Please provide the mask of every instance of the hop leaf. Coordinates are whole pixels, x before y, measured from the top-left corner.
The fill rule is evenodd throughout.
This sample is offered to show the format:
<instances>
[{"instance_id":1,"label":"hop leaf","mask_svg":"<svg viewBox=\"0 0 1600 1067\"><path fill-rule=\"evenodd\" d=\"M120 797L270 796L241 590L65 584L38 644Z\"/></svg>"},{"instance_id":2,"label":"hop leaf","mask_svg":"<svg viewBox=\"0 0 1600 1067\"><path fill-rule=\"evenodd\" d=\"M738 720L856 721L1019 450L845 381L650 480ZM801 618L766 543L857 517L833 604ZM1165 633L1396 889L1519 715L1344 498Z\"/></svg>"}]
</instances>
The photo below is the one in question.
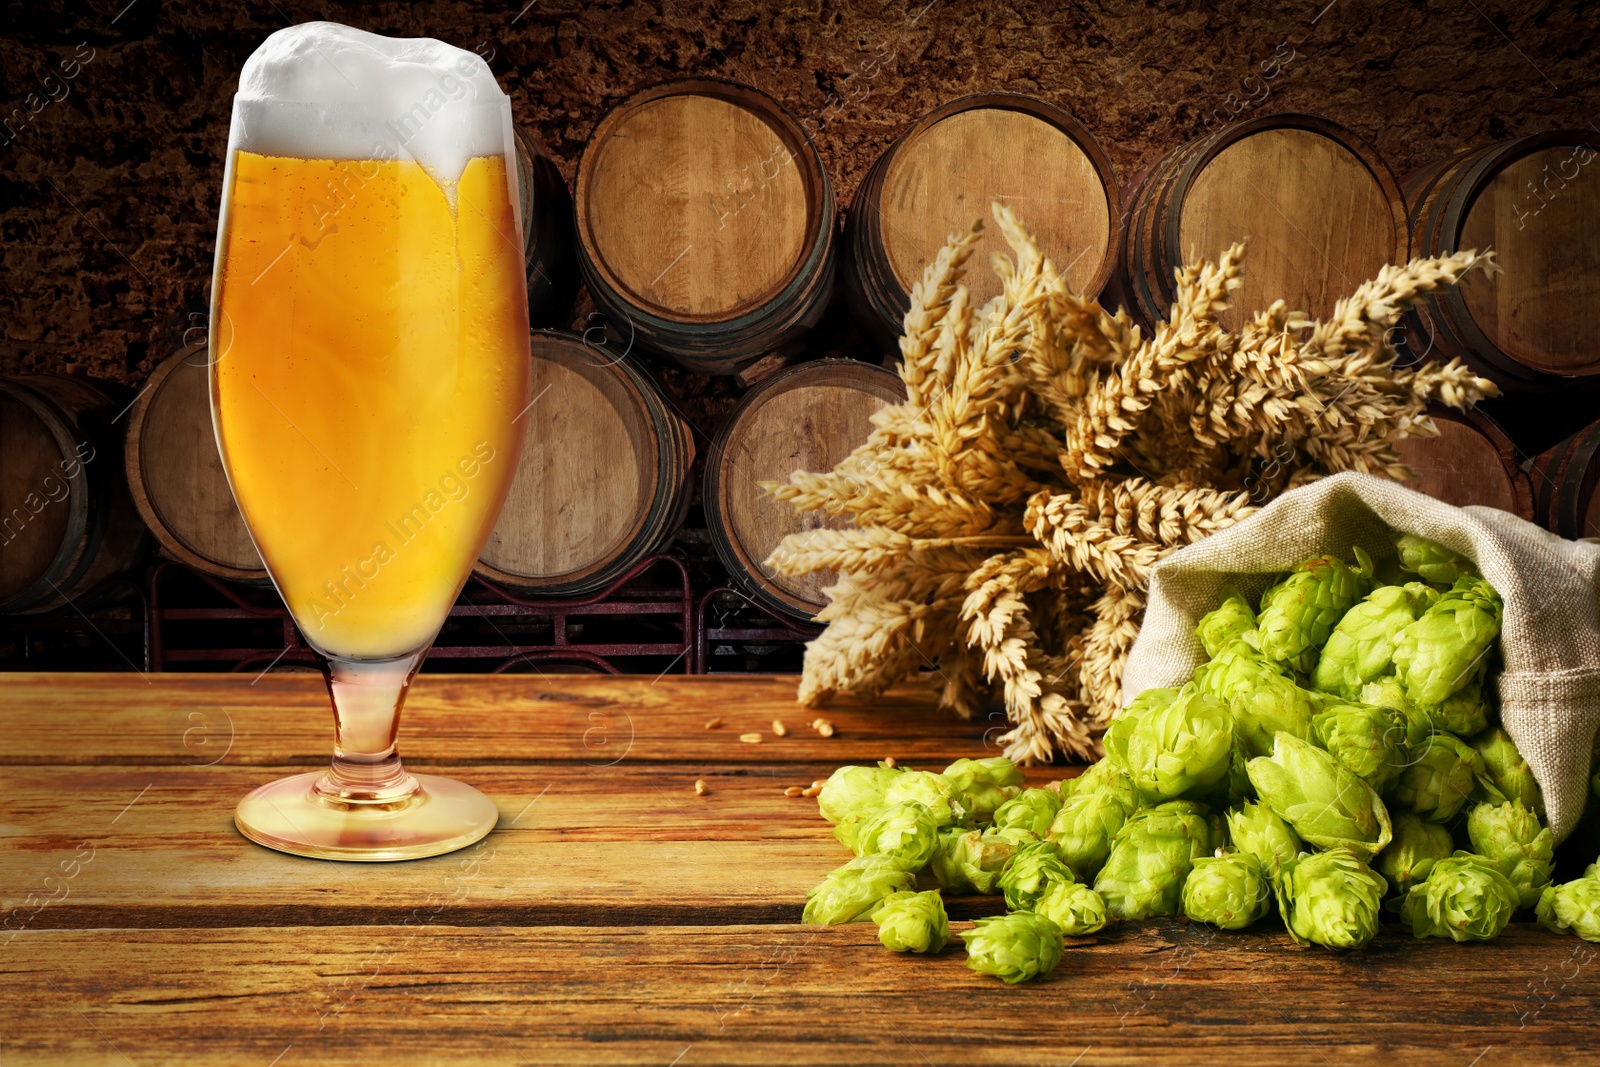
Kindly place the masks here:
<instances>
[{"instance_id":1,"label":"hop leaf","mask_svg":"<svg viewBox=\"0 0 1600 1067\"><path fill-rule=\"evenodd\" d=\"M1536 911L1538 921L1549 930L1559 934L1574 934L1588 941L1600 943L1600 878L1585 877L1565 884L1548 886L1541 894Z\"/></svg>"},{"instance_id":2,"label":"hop leaf","mask_svg":"<svg viewBox=\"0 0 1600 1067\"><path fill-rule=\"evenodd\" d=\"M1479 778L1484 772L1482 760L1475 751L1451 734L1436 733L1427 737L1420 750L1413 753L1411 763L1403 769L1391 788L1393 799L1399 804L1435 822L1448 822L1458 813L1472 794Z\"/></svg>"},{"instance_id":3,"label":"hop leaf","mask_svg":"<svg viewBox=\"0 0 1600 1067\"><path fill-rule=\"evenodd\" d=\"M1401 910L1401 919L1410 924L1416 938L1449 937L1458 942L1470 940L1485 941L1497 936L1509 922L1517 906L1518 892L1509 880L1483 857L1458 851L1453 856L1438 860L1424 881L1411 887L1404 899Z\"/></svg>"},{"instance_id":4,"label":"hop leaf","mask_svg":"<svg viewBox=\"0 0 1600 1067\"><path fill-rule=\"evenodd\" d=\"M1183 888L1182 901L1184 914L1193 921L1209 923L1227 929L1245 929L1265 915L1272 892L1259 861L1250 853L1224 853L1220 848L1215 856L1197 858Z\"/></svg>"},{"instance_id":5,"label":"hop leaf","mask_svg":"<svg viewBox=\"0 0 1600 1067\"><path fill-rule=\"evenodd\" d=\"M888 856L870 855L856 858L829 873L822 883L809 892L802 919L805 924L832 925L865 920L884 898L896 891L913 889L916 881L915 874L900 867Z\"/></svg>"},{"instance_id":6,"label":"hop leaf","mask_svg":"<svg viewBox=\"0 0 1600 1067\"><path fill-rule=\"evenodd\" d=\"M1050 883L1034 903L1032 910L1055 923L1066 936L1084 936L1100 931L1109 920L1104 899L1090 886L1076 882L1055 881Z\"/></svg>"},{"instance_id":7,"label":"hop leaf","mask_svg":"<svg viewBox=\"0 0 1600 1067\"><path fill-rule=\"evenodd\" d=\"M862 825L857 835L855 852L859 855L881 854L890 858L903 868L915 871L927 864L936 847L938 827L926 806L913 800L887 806Z\"/></svg>"},{"instance_id":8,"label":"hop leaf","mask_svg":"<svg viewBox=\"0 0 1600 1067\"><path fill-rule=\"evenodd\" d=\"M1063 803L1062 795L1055 790L1043 788L1028 788L1000 806L994 813L994 826L1002 828L1017 828L1029 830L1042 837L1047 834Z\"/></svg>"},{"instance_id":9,"label":"hop leaf","mask_svg":"<svg viewBox=\"0 0 1600 1067\"><path fill-rule=\"evenodd\" d=\"M1487 655L1499 636L1504 605L1493 589L1481 579L1465 577L1396 637L1393 663L1409 700L1424 707L1439 704L1483 673Z\"/></svg>"},{"instance_id":10,"label":"hop leaf","mask_svg":"<svg viewBox=\"0 0 1600 1067\"><path fill-rule=\"evenodd\" d=\"M1399 558L1399 565L1402 570L1419 576L1425 581L1447 588L1452 586L1463 577L1478 578L1480 573L1470 560L1437 543L1419 536L1407 534L1396 539L1395 543Z\"/></svg>"},{"instance_id":11,"label":"hop leaf","mask_svg":"<svg viewBox=\"0 0 1600 1067\"><path fill-rule=\"evenodd\" d=\"M1196 629L1208 656L1215 657L1225 648L1255 629L1256 615L1250 605L1236 589L1226 589L1221 605L1200 619Z\"/></svg>"},{"instance_id":12,"label":"hop leaf","mask_svg":"<svg viewBox=\"0 0 1600 1067\"><path fill-rule=\"evenodd\" d=\"M1516 801L1543 817L1544 808L1541 789L1529 766L1503 728L1496 727L1484 731L1471 739L1470 745L1479 755L1483 762L1487 779L1509 800Z\"/></svg>"},{"instance_id":13,"label":"hop leaf","mask_svg":"<svg viewBox=\"0 0 1600 1067\"><path fill-rule=\"evenodd\" d=\"M1260 649L1267 657L1303 674L1309 674L1315 665L1319 650L1328 640L1334 628L1355 603L1366 595L1371 587L1372 563L1361 549L1356 548L1358 567L1352 568L1336 557L1324 556L1305 561L1282 582L1267 591L1263 596L1257 627Z\"/></svg>"},{"instance_id":14,"label":"hop leaf","mask_svg":"<svg viewBox=\"0 0 1600 1067\"><path fill-rule=\"evenodd\" d=\"M1003 803L1020 793L1024 785L1023 773L1012 761L1004 757L991 757L980 759L959 759L949 765L942 774L950 782L963 809L979 822L988 821Z\"/></svg>"},{"instance_id":15,"label":"hop leaf","mask_svg":"<svg viewBox=\"0 0 1600 1067\"><path fill-rule=\"evenodd\" d=\"M1366 860L1390 844L1392 829L1387 809L1373 788L1326 752L1283 732L1275 738L1273 756L1253 758L1246 767L1262 801L1292 826L1302 839L1324 848L1344 847Z\"/></svg>"},{"instance_id":16,"label":"hop leaf","mask_svg":"<svg viewBox=\"0 0 1600 1067\"><path fill-rule=\"evenodd\" d=\"M1341 703L1327 707L1312 718L1315 735L1325 749L1349 770L1361 777L1376 789L1382 790L1398 775L1406 762L1406 722L1403 715L1391 709L1367 704Z\"/></svg>"},{"instance_id":17,"label":"hop leaf","mask_svg":"<svg viewBox=\"0 0 1600 1067\"><path fill-rule=\"evenodd\" d=\"M856 834L859 826L884 806L884 795L889 786L902 772L893 768L858 766L842 766L835 771L824 784L817 797L819 813L829 822L835 824L834 835L845 847L854 851Z\"/></svg>"},{"instance_id":18,"label":"hop leaf","mask_svg":"<svg viewBox=\"0 0 1600 1067\"><path fill-rule=\"evenodd\" d=\"M938 890L919 892L904 890L889 894L871 914L871 918L878 926L879 941L892 951L928 954L939 952L949 941L951 934L943 901Z\"/></svg>"},{"instance_id":19,"label":"hop leaf","mask_svg":"<svg viewBox=\"0 0 1600 1067\"><path fill-rule=\"evenodd\" d=\"M1129 818L1113 839L1109 856L1093 884L1113 917L1129 920L1179 914L1182 888L1195 859L1215 850L1214 835L1203 804L1178 799L1138 812Z\"/></svg>"},{"instance_id":20,"label":"hop leaf","mask_svg":"<svg viewBox=\"0 0 1600 1067\"><path fill-rule=\"evenodd\" d=\"M1279 868L1300 854L1302 842L1291 826L1264 804L1245 802L1241 807L1229 810L1226 816L1227 831L1237 849L1256 858L1266 872L1275 875Z\"/></svg>"},{"instance_id":21,"label":"hop leaf","mask_svg":"<svg viewBox=\"0 0 1600 1067\"><path fill-rule=\"evenodd\" d=\"M1550 885L1554 862L1554 840L1551 830L1541 825L1539 818L1533 811L1516 802L1507 802L1502 804L1482 803L1475 805L1468 816L1467 827L1473 850L1494 865L1517 890L1519 907L1531 908L1536 905L1544 889Z\"/></svg>"},{"instance_id":22,"label":"hop leaf","mask_svg":"<svg viewBox=\"0 0 1600 1067\"><path fill-rule=\"evenodd\" d=\"M1121 749L1121 760L1136 788L1165 800L1206 789L1227 775L1232 747L1232 722L1227 709L1221 702L1199 691L1192 683L1183 687L1175 698L1163 706L1150 709L1135 717Z\"/></svg>"},{"instance_id":23,"label":"hop leaf","mask_svg":"<svg viewBox=\"0 0 1600 1067\"><path fill-rule=\"evenodd\" d=\"M1447 828L1425 820L1413 813L1401 810L1395 813L1393 820L1393 840L1376 858L1373 865L1389 882L1398 895L1393 906L1397 909L1410 887L1425 880L1437 861L1449 857L1454 851L1452 836Z\"/></svg>"},{"instance_id":24,"label":"hop leaf","mask_svg":"<svg viewBox=\"0 0 1600 1067\"><path fill-rule=\"evenodd\" d=\"M999 977L1009 985L1048 975L1059 962L1064 949L1062 930L1049 919L1028 911L1016 911L1007 915L976 919L972 929L960 934L966 946L968 967L977 972Z\"/></svg>"},{"instance_id":25,"label":"hop leaf","mask_svg":"<svg viewBox=\"0 0 1600 1067\"><path fill-rule=\"evenodd\" d=\"M1387 887L1385 880L1348 849L1335 848L1325 852L1302 854L1285 865L1275 885L1279 908L1291 937L1301 945L1317 944L1332 949L1344 950L1364 947L1377 935L1380 925L1380 903Z\"/></svg>"},{"instance_id":26,"label":"hop leaf","mask_svg":"<svg viewBox=\"0 0 1600 1067\"><path fill-rule=\"evenodd\" d=\"M1033 908L1038 898L1051 884L1076 881L1072 870L1063 858L1058 846L1047 840L1024 846L1015 853L1000 875L997 883L1003 894L1007 907L1012 910L1028 910Z\"/></svg>"},{"instance_id":27,"label":"hop leaf","mask_svg":"<svg viewBox=\"0 0 1600 1067\"><path fill-rule=\"evenodd\" d=\"M1360 698L1363 686L1389 672L1397 636L1439 598L1438 592L1424 583L1411 583L1401 586L1383 586L1374 590L1347 612L1334 628L1320 654L1311 680L1314 688L1353 700Z\"/></svg>"}]
</instances>

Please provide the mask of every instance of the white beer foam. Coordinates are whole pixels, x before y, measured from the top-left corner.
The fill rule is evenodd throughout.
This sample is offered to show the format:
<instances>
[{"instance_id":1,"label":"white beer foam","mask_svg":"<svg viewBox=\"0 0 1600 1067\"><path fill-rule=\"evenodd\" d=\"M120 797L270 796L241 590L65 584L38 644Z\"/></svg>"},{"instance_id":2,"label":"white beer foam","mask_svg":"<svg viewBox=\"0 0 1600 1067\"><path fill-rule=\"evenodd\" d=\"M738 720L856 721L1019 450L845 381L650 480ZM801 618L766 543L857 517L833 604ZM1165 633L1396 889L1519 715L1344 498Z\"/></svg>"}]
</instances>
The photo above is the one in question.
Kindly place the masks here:
<instances>
[{"instance_id":1,"label":"white beer foam","mask_svg":"<svg viewBox=\"0 0 1600 1067\"><path fill-rule=\"evenodd\" d=\"M513 150L509 101L481 57L437 40L389 38L328 21L291 26L270 35L244 64L234 105L230 147L265 155L332 160L416 160L442 186L454 185L472 156L510 156Z\"/></svg>"}]
</instances>

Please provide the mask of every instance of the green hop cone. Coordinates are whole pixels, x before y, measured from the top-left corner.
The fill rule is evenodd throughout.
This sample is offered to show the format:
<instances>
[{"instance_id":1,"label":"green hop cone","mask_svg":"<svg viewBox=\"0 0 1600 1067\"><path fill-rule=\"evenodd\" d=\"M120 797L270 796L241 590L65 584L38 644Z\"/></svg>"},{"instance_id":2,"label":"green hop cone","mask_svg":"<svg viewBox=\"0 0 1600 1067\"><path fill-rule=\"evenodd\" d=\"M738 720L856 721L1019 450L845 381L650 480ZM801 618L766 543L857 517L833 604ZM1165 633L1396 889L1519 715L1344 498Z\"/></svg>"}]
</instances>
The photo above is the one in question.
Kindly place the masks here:
<instances>
[{"instance_id":1,"label":"green hop cone","mask_svg":"<svg viewBox=\"0 0 1600 1067\"><path fill-rule=\"evenodd\" d=\"M1324 556L1305 561L1286 578L1263 595L1256 628L1260 649L1267 657L1302 674L1310 674L1321 650L1339 621L1371 589L1372 562L1360 548L1356 548L1357 567L1352 568L1336 557Z\"/></svg>"},{"instance_id":2,"label":"green hop cone","mask_svg":"<svg viewBox=\"0 0 1600 1067\"><path fill-rule=\"evenodd\" d=\"M940 886L950 894L991 894L996 891L999 878L1007 863L1020 847L1015 839L1008 839L1007 834L1015 831L966 829L959 827L951 827L939 831L938 844L931 861L932 870Z\"/></svg>"},{"instance_id":3,"label":"green hop cone","mask_svg":"<svg viewBox=\"0 0 1600 1067\"><path fill-rule=\"evenodd\" d=\"M1205 790L1227 776L1232 748L1232 720L1224 703L1201 692L1192 683L1183 687L1171 702L1138 715L1126 737L1121 759L1135 787L1163 800Z\"/></svg>"},{"instance_id":4,"label":"green hop cone","mask_svg":"<svg viewBox=\"0 0 1600 1067\"><path fill-rule=\"evenodd\" d=\"M1448 822L1460 811L1472 794L1483 771L1482 761L1475 751L1451 734L1441 732L1429 735L1422 746L1411 753L1411 761L1394 780L1389 793L1397 803L1435 822Z\"/></svg>"},{"instance_id":5,"label":"green hop cone","mask_svg":"<svg viewBox=\"0 0 1600 1067\"><path fill-rule=\"evenodd\" d=\"M817 797L819 812L828 822L835 824L834 835L845 847L854 851L856 832L859 826L884 806L884 793L902 772L893 768L858 766L841 766L827 779Z\"/></svg>"},{"instance_id":6,"label":"green hop cone","mask_svg":"<svg viewBox=\"0 0 1600 1067\"><path fill-rule=\"evenodd\" d=\"M1012 910L1031 910L1037 899L1052 883L1076 881L1071 868L1062 857L1059 847L1046 839L1021 847L1012 857L1000 875L997 884L1003 894L1007 907Z\"/></svg>"},{"instance_id":7,"label":"green hop cone","mask_svg":"<svg viewBox=\"0 0 1600 1067\"><path fill-rule=\"evenodd\" d=\"M1479 572L1474 564L1465 557L1433 541L1415 535L1405 534L1395 540L1399 565L1403 571L1416 575L1426 581L1448 589L1463 577L1479 578Z\"/></svg>"},{"instance_id":8,"label":"green hop cone","mask_svg":"<svg viewBox=\"0 0 1600 1067\"><path fill-rule=\"evenodd\" d=\"M903 770L886 788L879 806L914 801L923 804L928 810L936 825L941 828L968 822L971 817L955 784L943 775L934 772L911 770Z\"/></svg>"},{"instance_id":9,"label":"green hop cone","mask_svg":"<svg viewBox=\"0 0 1600 1067\"><path fill-rule=\"evenodd\" d=\"M1003 757L989 757L981 759L958 759L945 768L943 775L953 786L963 809L979 822L987 822L1001 805L1021 792L1024 786L1024 778L1021 770L1010 759Z\"/></svg>"},{"instance_id":10,"label":"green hop cone","mask_svg":"<svg viewBox=\"0 0 1600 1067\"><path fill-rule=\"evenodd\" d=\"M1083 775L1077 788L1064 801L1047 834L1048 839L1058 845L1064 858L1081 881L1092 880L1104 864L1110 851L1112 839L1139 805L1137 792L1128 777L1108 759L1103 759Z\"/></svg>"},{"instance_id":11,"label":"green hop cone","mask_svg":"<svg viewBox=\"0 0 1600 1067\"><path fill-rule=\"evenodd\" d=\"M1226 815L1227 832L1235 847L1240 851L1254 857L1269 874L1275 872L1301 852L1302 841L1291 826L1264 804L1246 802L1240 807L1229 810Z\"/></svg>"},{"instance_id":12,"label":"green hop cone","mask_svg":"<svg viewBox=\"0 0 1600 1067\"><path fill-rule=\"evenodd\" d=\"M1203 617L1197 625L1196 632L1209 656L1214 657L1236 640L1255 629L1256 615L1247 600L1236 590L1230 588L1225 591L1222 603L1215 609Z\"/></svg>"},{"instance_id":13,"label":"green hop cone","mask_svg":"<svg viewBox=\"0 0 1600 1067\"><path fill-rule=\"evenodd\" d=\"M1481 674L1488 655L1499 636L1503 612L1502 601L1492 588L1481 579L1463 578L1395 638L1394 668L1410 702L1427 707L1441 703Z\"/></svg>"},{"instance_id":14,"label":"green hop cone","mask_svg":"<svg viewBox=\"0 0 1600 1067\"><path fill-rule=\"evenodd\" d=\"M1334 628L1322 650L1312 676L1312 684L1318 690L1338 694L1350 700L1359 699L1363 686L1390 672L1396 636L1419 617L1440 595L1431 587L1419 582L1400 586L1380 586L1347 611Z\"/></svg>"},{"instance_id":15,"label":"green hop cone","mask_svg":"<svg viewBox=\"0 0 1600 1067\"><path fill-rule=\"evenodd\" d=\"M1286 677L1274 674L1262 676L1254 687L1246 691L1235 693L1229 704L1238 735L1251 756L1266 756L1272 751L1274 737L1279 733L1287 733L1304 741L1313 740L1314 695Z\"/></svg>"},{"instance_id":16,"label":"green hop cone","mask_svg":"<svg viewBox=\"0 0 1600 1067\"><path fill-rule=\"evenodd\" d=\"M1469 743L1483 761L1486 776L1507 800L1516 801L1543 817L1544 808L1541 789L1530 768L1505 730L1499 726L1484 731L1473 737Z\"/></svg>"},{"instance_id":17,"label":"green hop cone","mask_svg":"<svg viewBox=\"0 0 1600 1067\"><path fill-rule=\"evenodd\" d=\"M1542 825L1534 812L1520 804L1509 801L1503 804L1479 803L1473 807L1467 818L1468 835L1474 851L1492 863L1517 890L1519 908L1535 907L1544 889L1550 885L1554 862L1554 841L1552 831Z\"/></svg>"},{"instance_id":18,"label":"green hop cone","mask_svg":"<svg viewBox=\"0 0 1600 1067\"><path fill-rule=\"evenodd\" d=\"M1359 696L1359 702L1389 708L1396 711L1405 712L1409 706L1404 687L1396 677L1390 675L1375 680L1364 685Z\"/></svg>"},{"instance_id":19,"label":"green hop cone","mask_svg":"<svg viewBox=\"0 0 1600 1067\"><path fill-rule=\"evenodd\" d=\"M1488 720L1488 707L1482 696L1481 682L1473 680L1439 703L1426 708L1427 714L1435 729L1446 731L1461 737L1472 736L1484 730Z\"/></svg>"},{"instance_id":20,"label":"green hop cone","mask_svg":"<svg viewBox=\"0 0 1600 1067\"><path fill-rule=\"evenodd\" d=\"M1407 732L1405 716L1391 709L1372 705L1337 703L1329 706L1312 718L1316 738L1326 750L1348 769L1365 780L1376 789L1382 790L1396 777L1407 762Z\"/></svg>"},{"instance_id":21,"label":"green hop cone","mask_svg":"<svg viewBox=\"0 0 1600 1067\"><path fill-rule=\"evenodd\" d=\"M1129 818L1113 839L1109 856L1095 879L1094 887L1104 900L1109 914L1118 919L1135 920L1180 913L1182 888L1196 858L1211 853L1217 845L1204 805L1179 799L1140 811Z\"/></svg>"},{"instance_id":22,"label":"green hop cone","mask_svg":"<svg viewBox=\"0 0 1600 1067\"><path fill-rule=\"evenodd\" d=\"M1048 884L1031 909L1054 922L1065 936L1085 936L1097 932L1107 924L1109 918L1104 900L1092 887L1081 883L1056 881Z\"/></svg>"},{"instance_id":23,"label":"green hop cone","mask_svg":"<svg viewBox=\"0 0 1600 1067\"><path fill-rule=\"evenodd\" d=\"M1102 740L1106 755L1104 762L1109 762L1119 769L1128 770L1127 747L1134 731L1144 718L1171 705L1178 698L1179 688L1155 688L1144 690L1116 715L1108 726Z\"/></svg>"},{"instance_id":24,"label":"green hop cone","mask_svg":"<svg viewBox=\"0 0 1600 1067\"><path fill-rule=\"evenodd\" d=\"M1274 883L1279 908L1291 937L1300 945L1316 944L1339 951L1364 947L1377 935L1380 925L1380 904L1387 887L1386 880L1348 849L1338 848L1318 853L1304 853L1287 863Z\"/></svg>"},{"instance_id":25,"label":"green hop cone","mask_svg":"<svg viewBox=\"0 0 1600 1067\"><path fill-rule=\"evenodd\" d=\"M938 829L928 808L914 800L888 805L860 826L857 836L855 850L858 855L880 854L892 859L905 869L915 871L926 865L931 858L936 846Z\"/></svg>"},{"instance_id":26,"label":"green hop cone","mask_svg":"<svg viewBox=\"0 0 1600 1067\"><path fill-rule=\"evenodd\" d=\"M1192 679L1201 690L1217 698L1229 701L1258 687L1268 678L1285 676L1279 665L1264 657L1260 650L1248 640L1240 639L1230 644L1208 662L1196 669Z\"/></svg>"},{"instance_id":27,"label":"green hop cone","mask_svg":"<svg viewBox=\"0 0 1600 1067\"><path fill-rule=\"evenodd\" d=\"M1028 788L1000 806L994 813L994 826L1002 828L1014 827L1029 830L1042 837L1046 835L1063 802L1062 795L1055 790L1043 788Z\"/></svg>"},{"instance_id":28,"label":"green hop cone","mask_svg":"<svg viewBox=\"0 0 1600 1067\"><path fill-rule=\"evenodd\" d=\"M1518 892L1508 879L1484 857L1464 852L1436 861L1426 879L1410 888L1401 906L1401 918L1410 925L1416 938L1448 937L1457 942L1490 940L1502 932L1517 908Z\"/></svg>"},{"instance_id":29,"label":"green hop cone","mask_svg":"<svg viewBox=\"0 0 1600 1067\"><path fill-rule=\"evenodd\" d=\"M1541 925L1558 934L1574 934L1587 941L1600 942L1600 879L1586 877L1559 885L1548 886L1541 894L1536 911L1537 918Z\"/></svg>"},{"instance_id":30,"label":"green hop cone","mask_svg":"<svg viewBox=\"0 0 1600 1067\"><path fill-rule=\"evenodd\" d=\"M1283 732L1275 739L1273 756L1252 759L1247 767L1262 802L1291 825L1303 840L1324 848L1346 847L1365 861L1390 844L1392 829L1389 814L1375 789L1325 751Z\"/></svg>"},{"instance_id":31,"label":"green hop cone","mask_svg":"<svg viewBox=\"0 0 1600 1067\"><path fill-rule=\"evenodd\" d=\"M915 874L904 869L887 856L870 855L856 858L829 873L822 883L809 892L802 919L803 924L834 925L866 919L882 899L897 891L914 889L916 880Z\"/></svg>"},{"instance_id":32,"label":"green hop cone","mask_svg":"<svg viewBox=\"0 0 1600 1067\"><path fill-rule=\"evenodd\" d=\"M1425 880L1436 862L1453 854L1454 846L1451 833L1446 827L1425 820L1412 812L1399 810L1393 816L1393 840L1376 858L1373 865L1390 883L1398 896L1393 905L1396 909L1410 887Z\"/></svg>"},{"instance_id":33,"label":"green hop cone","mask_svg":"<svg viewBox=\"0 0 1600 1067\"><path fill-rule=\"evenodd\" d=\"M1216 855L1198 858L1183 887L1182 898L1183 913L1192 920L1235 930L1247 928L1265 915L1272 890L1260 862L1249 853L1226 853L1219 849Z\"/></svg>"},{"instance_id":34,"label":"green hop cone","mask_svg":"<svg viewBox=\"0 0 1600 1067\"><path fill-rule=\"evenodd\" d=\"M886 947L896 952L937 953L948 943L951 935L946 911L940 893L936 890L921 892L905 890L895 892L884 898L870 917L878 926L879 941Z\"/></svg>"},{"instance_id":35,"label":"green hop cone","mask_svg":"<svg viewBox=\"0 0 1600 1067\"><path fill-rule=\"evenodd\" d=\"M1063 937L1061 929L1049 919L1029 911L1017 911L1006 915L976 919L971 929L960 934L966 946L968 967L977 972L998 977L1010 985L1048 975L1059 962L1063 951Z\"/></svg>"}]
</instances>

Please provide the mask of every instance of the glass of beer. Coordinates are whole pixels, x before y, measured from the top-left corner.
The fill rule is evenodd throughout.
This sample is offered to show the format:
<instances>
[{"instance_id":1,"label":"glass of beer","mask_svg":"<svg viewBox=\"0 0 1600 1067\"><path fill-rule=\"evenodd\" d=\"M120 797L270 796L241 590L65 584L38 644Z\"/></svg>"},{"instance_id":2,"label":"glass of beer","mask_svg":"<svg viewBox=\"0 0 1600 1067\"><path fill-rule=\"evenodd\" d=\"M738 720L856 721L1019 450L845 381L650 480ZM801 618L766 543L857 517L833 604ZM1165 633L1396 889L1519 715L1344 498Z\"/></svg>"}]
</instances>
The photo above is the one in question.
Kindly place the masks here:
<instances>
[{"instance_id":1,"label":"glass of beer","mask_svg":"<svg viewBox=\"0 0 1600 1067\"><path fill-rule=\"evenodd\" d=\"M211 401L215 432L233 493L270 576L303 634L325 663L335 730L332 767L271 782L243 798L234 816L241 833L262 845L301 856L372 861L416 858L456 850L485 836L498 822L496 805L468 784L404 770L395 744L406 691L496 523L516 468L521 438L514 423L529 403L529 327L509 102L480 58L437 41L389 39L330 23L310 23L276 32L246 61L233 111L217 244L211 315Z\"/></svg>"}]
</instances>

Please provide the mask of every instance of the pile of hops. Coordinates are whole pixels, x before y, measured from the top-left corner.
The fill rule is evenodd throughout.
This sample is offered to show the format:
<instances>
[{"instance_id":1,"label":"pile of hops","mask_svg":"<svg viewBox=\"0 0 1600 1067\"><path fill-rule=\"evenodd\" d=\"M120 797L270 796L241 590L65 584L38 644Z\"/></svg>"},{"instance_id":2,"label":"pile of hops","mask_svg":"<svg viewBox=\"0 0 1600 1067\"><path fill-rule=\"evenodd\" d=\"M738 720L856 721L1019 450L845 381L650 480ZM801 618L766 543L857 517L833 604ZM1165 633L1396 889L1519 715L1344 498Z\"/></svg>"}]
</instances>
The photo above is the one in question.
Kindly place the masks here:
<instances>
[{"instance_id":1,"label":"pile of hops","mask_svg":"<svg viewBox=\"0 0 1600 1067\"><path fill-rule=\"evenodd\" d=\"M819 811L857 858L830 874L808 899L805 922L833 923L873 919L887 948L937 953L951 936L941 894L1003 893L1009 913L962 933L971 967L1013 982L1048 974L1060 959L1064 937L1094 933L1110 922L1178 915L1233 930L1248 928L1276 909L1296 943L1345 950L1363 947L1377 935L1384 911L1396 915L1416 936L1489 941L1520 911L1558 932L1600 941L1600 865L1566 885L1553 885L1554 841L1544 822L1541 789L1489 704L1503 613L1501 599L1468 560L1432 542L1406 535L1380 567L1357 548L1353 562L1328 555L1305 561L1253 604L1230 594L1196 628L1210 658L1185 686L1141 692L1105 734L1106 756L1078 778L1030 789L1008 759L959 760L940 773L885 767L841 767L819 793ZM923 874L938 887L916 892Z\"/></svg>"},{"instance_id":2,"label":"pile of hops","mask_svg":"<svg viewBox=\"0 0 1600 1067\"><path fill-rule=\"evenodd\" d=\"M852 518L854 529L808 531L786 537L767 562L780 573L839 572L819 619L828 629L808 647L799 699L817 707L841 691L872 695L926 667L945 706L969 716L998 692L1008 711L1007 755L1020 762L1099 753L1098 736L1121 705L1120 676L1141 617L1151 568L1163 555L1240 520L1280 492L1327 474L1351 470L1409 478L1394 449L1395 440L1438 433L1425 411L1430 401L1464 409L1497 390L1456 362L1397 370L1388 333L1420 295L1455 283L1490 260L1472 251L1385 268L1337 305L1329 321L1312 321L1277 301L1236 334L1217 323L1238 280L1243 246L1178 272L1178 296L1169 319L1145 339L1129 318L1072 293L1009 211L996 204L993 214L1016 258L995 257L1004 292L976 309L960 281L978 232L950 241L914 288L900 346L907 401L878 411L870 439L829 473L801 472L766 488L798 509Z\"/></svg>"}]
</instances>

